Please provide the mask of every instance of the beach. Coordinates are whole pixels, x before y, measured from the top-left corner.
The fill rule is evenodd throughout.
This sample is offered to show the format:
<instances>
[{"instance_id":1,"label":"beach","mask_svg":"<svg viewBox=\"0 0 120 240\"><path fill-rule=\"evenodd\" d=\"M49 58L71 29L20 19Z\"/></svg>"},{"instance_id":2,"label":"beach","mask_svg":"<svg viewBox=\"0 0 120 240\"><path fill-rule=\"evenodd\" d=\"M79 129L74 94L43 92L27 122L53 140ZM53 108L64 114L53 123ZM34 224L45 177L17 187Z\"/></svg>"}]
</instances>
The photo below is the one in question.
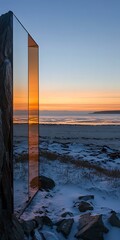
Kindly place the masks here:
<instances>
[{"instance_id":1,"label":"beach","mask_svg":"<svg viewBox=\"0 0 120 240\"><path fill-rule=\"evenodd\" d=\"M48 124L43 124L39 125L39 134L40 138L49 138L54 140L57 139L58 141L62 141L64 142L68 139L74 142L87 143L85 144L90 143L103 145L107 145L117 149L118 151L120 148L120 125L96 125L92 126L82 125L76 125ZM15 137L22 137L20 136L26 137L28 133L28 129L27 124L14 124L15 133Z\"/></svg>"},{"instance_id":2,"label":"beach","mask_svg":"<svg viewBox=\"0 0 120 240\"><path fill-rule=\"evenodd\" d=\"M98 214L102 214L104 223L109 230L109 233L104 234L104 239L107 240L119 240L118 234L119 229L111 227L108 221L111 211L116 211L120 218L120 209L119 205L120 199L120 152L120 125L96 125L92 126L82 125L73 125L43 124L39 126L39 158L40 170L39 174L43 175L52 179L55 181L55 188L49 192L45 191L39 191L21 217L21 219L27 220L32 219L37 216L47 215L53 222L55 222L61 219L61 215L65 212L71 212L74 220L74 224L68 237L69 240L76 239L74 236L77 231L78 224L81 214L76 207L73 207L78 200L79 196L93 194L94 196L94 200L88 202L93 206L93 211L88 211L95 215ZM25 124L15 124L14 129L15 137L14 135L15 154L22 154L24 155L27 150L26 134L28 130ZM16 186L17 191L16 198L16 209L20 209L20 205L17 204L20 190L20 184L24 185L26 181L22 181L22 175L25 180L23 172L26 172L25 163L23 161L23 166L20 171L19 164L16 170L15 180L17 177ZM58 234L55 227L51 230L45 227L43 231L45 237L46 231L48 235L52 233L52 239L60 239L64 240L65 238L62 234ZM17 189L17 182L19 182L19 186ZM37 229L36 231L36 237L37 235Z\"/></svg>"},{"instance_id":3,"label":"beach","mask_svg":"<svg viewBox=\"0 0 120 240\"><path fill-rule=\"evenodd\" d=\"M85 144L92 144L103 145L107 145L112 148L114 148L118 150L120 149L120 125L96 125L92 126L82 125L56 125L47 125L43 124L45 125L40 125L40 135L41 139L43 137L50 138L55 140L56 139L63 142L67 141L67 139L72 142L77 142Z\"/></svg>"}]
</instances>

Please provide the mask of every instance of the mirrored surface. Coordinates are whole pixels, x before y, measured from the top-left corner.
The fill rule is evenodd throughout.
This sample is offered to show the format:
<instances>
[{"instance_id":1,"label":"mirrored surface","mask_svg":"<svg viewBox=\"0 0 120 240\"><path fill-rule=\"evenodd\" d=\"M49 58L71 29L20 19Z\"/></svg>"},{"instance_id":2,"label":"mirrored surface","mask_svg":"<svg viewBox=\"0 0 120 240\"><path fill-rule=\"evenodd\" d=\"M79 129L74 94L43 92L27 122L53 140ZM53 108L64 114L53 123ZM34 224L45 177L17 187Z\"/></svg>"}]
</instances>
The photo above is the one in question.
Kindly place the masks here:
<instances>
[{"instance_id":1,"label":"mirrored surface","mask_svg":"<svg viewBox=\"0 0 120 240\"><path fill-rule=\"evenodd\" d=\"M14 181L14 207L15 211L20 211L21 209L25 204L28 200L28 35L27 33L22 26L14 16L13 21L13 153L14 163L13 167Z\"/></svg>"},{"instance_id":2,"label":"mirrored surface","mask_svg":"<svg viewBox=\"0 0 120 240\"><path fill-rule=\"evenodd\" d=\"M39 136L38 132L39 128L39 104L38 65L38 46L21 24L14 15L13 20L13 156L14 162L13 166L14 186L14 211L19 214L27 205L38 189L38 160L39 156L38 151L38 140Z\"/></svg>"},{"instance_id":3,"label":"mirrored surface","mask_svg":"<svg viewBox=\"0 0 120 240\"><path fill-rule=\"evenodd\" d=\"M39 124L39 97L38 72L38 46L35 42L31 37L29 34L28 39L28 59L29 65L28 69L29 81L29 196L30 198L34 195L38 188L38 157L39 159L38 150L38 146Z\"/></svg>"}]
</instances>

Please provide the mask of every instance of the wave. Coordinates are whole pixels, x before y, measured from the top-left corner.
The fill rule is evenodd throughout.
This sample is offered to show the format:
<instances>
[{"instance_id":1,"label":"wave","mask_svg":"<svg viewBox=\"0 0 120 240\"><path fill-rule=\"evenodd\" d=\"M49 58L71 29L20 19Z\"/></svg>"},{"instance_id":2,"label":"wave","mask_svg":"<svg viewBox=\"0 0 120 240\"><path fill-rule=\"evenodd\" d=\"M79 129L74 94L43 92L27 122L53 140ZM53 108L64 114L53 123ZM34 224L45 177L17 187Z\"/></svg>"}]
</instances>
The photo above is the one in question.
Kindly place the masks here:
<instances>
[{"instance_id":1,"label":"wave","mask_svg":"<svg viewBox=\"0 0 120 240\"><path fill-rule=\"evenodd\" d=\"M39 117L39 123L42 124L60 124L79 125L120 125L120 115L118 114L97 114L91 114L91 112L70 112L58 111L56 112L50 111L42 115L42 113ZM22 113L21 115L16 113L15 115L14 113L14 117L13 119L14 123L28 123L28 116ZM37 121L35 116L31 114L30 123L36 123Z\"/></svg>"}]
</instances>

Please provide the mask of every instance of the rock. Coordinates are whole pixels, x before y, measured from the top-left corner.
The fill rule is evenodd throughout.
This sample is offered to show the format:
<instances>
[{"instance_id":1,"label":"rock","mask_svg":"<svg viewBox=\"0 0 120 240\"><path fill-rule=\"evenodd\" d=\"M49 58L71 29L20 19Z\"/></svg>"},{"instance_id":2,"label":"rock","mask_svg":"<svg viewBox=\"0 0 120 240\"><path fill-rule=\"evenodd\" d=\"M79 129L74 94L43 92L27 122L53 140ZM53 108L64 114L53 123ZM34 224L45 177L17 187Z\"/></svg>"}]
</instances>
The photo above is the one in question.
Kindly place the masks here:
<instances>
[{"instance_id":1,"label":"rock","mask_svg":"<svg viewBox=\"0 0 120 240\"><path fill-rule=\"evenodd\" d=\"M47 216L43 216L41 217L42 219L43 225L51 226L52 228L53 224L53 223L51 219Z\"/></svg>"},{"instance_id":2,"label":"rock","mask_svg":"<svg viewBox=\"0 0 120 240\"><path fill-rule=\"evenodd\" d=\"M41 233L37 230L36 230L34 235L32 239L33 240L45 240L44 236L41 234L43 233Z\"/></svg>"},{"instance_id":3,"label":"rock","mask_svg":"<svg viewBox=\"0 0 120 240\"><path fill-rule=\"evenodd\" d=\"M10 240L19 240L24 239L24 231L20 223L16 217L14 215L13 217L13 226L15 227L12 227L12 231L10 235L9 233Z\"/></svg>"},{"instance_id":4,"label":"rock","mask_svg":"<svg viewBox=\"0 0 120 240\"><path fill-rule=\"evenodd\" d=\"M37 215L34 219L35 223L36 221L36 226L40 229L41 229L43 225L43 221L42 217L38 216Z\"/></svg>"},{"instance_id":5,"label":"rock","mask_svg":"<svg viewBox=\"0 0 120 240\"><path fill-rule=\"evenodd\" d=\"M109 156L111 158L114 160L118 158L120 158L120 152L113 152L115 153L110 153Z\"/></svg>"},{"instance_id":6,"label":"rock","mask_svg":"<svg viewBox=\"0 0 120 240\"><path fill-rule=\"evenodd\" d=\"M4 155L4 151L5 151L4 147L3 136L2 123L2 115L1 117L2 113L1 108L0 110L0 157L1 155L0 160L0 173L1 171L3 166L4 158L3 159ZM1 178L0 176L0 180L1 182Z\"/></svg>"},{"instance_id":7,"label":"rock","mask_svg":"<svg viewBox=\"0 0 120 240\"><path fill-rule=\"evenodd\" d=\"M81 216L79 220L79 225L78 229L80 230L81 229L85 226L92 220L93 220L93 216L92 218L91 213L87 213L82 215Z\"/></svg>"},{"instance_id":8,"label":"rock","mask_svg":"<svg viewBox=\"0 0 120 240\"><path fill-rule=\"evenodd\" d=\"M101 240L105 239L103 237L103 233L107 233L108 231L108 230L104 225L104 224L102 220L102 215L97 215L93 216L89 213L87 214L85 214L80 217L79 225L79 229L76 235L74 236L77 238L80 240L80 239L87 240Z\"/></svg>"},{"instance_id":9,"label":"rock","mask_svg":"<svg viewBox=\"0 0 120 240\"><path fill-rule=\"evenodd\" d=\"M111 225L117 227L119 227L120 229L120 220L115 212L113 212L109 218L108 220Z\"/></svg>"},{"instance_id":10,"label":"rock","mask_svg":"<svg viewBox=\"0 0 120 240\"><path fill-rule=\"evenodd\" d=\"M38 209L35 213L42 215L44 212L45 211L39 210Z\"/></svg>"},{"instance_id":11,"label":"rock","mask_svg":"<svg viewBox=\"0 0 120 240\"><path fill-rule=\"evenodd\" d=\"M14 218L13 213L13 161L12 157L13 147L12 143L13 137L12 125L13 119L12 112L13 114L12 107L13 102L12 87L13 83L12 79L13 69L12 70L13 62L13 15L11 11L7 13L0 16L0 100L1 98L0 105L0 239L8 239L13 240L20 239L24 239L24 233L17 219Z\"/></svg>"},{"instance_id":12,"label":"rock","mask_svg":"<svg viewBox=\"0 0 120 240\"><path fill-rule=\"evenodd\" d=\"M89 203L84 201L81 201L79 205L79 207L78 207L80 212L84 212L88 210L93 210L93 206Z\"/></svg>"},{"instance_id":13,"label":"rock","mask_svg":"<svg viewBox=\"0 0 120 240\"><path fill-rule=\"evenodd\" d=\"M66 238L70 233L74 220L72 218L70 219L63 219L59 225L57 227L57 231L62 233Z\"/></svg>"},{"instance_id":14,"label":"rock","mask_svg":"<svg viewBox=\"0 0 120 240\"><path fill-rule=\"evenodd\" d=\"M54 225L59 226L60 226L64 219L62 219L58 220L58 221L54 223Z\"/></svg>"},{"instance_id":15,"label":"rock","mask_svg":"<svg viewBox=\"0 0 120 240\"><path fill-rule=\"evenodd\" d=\"M107 153L107 147L103 146L101 150L102 153Z\"/></svg>"},{"instance_id":16,"label":"rock","mask_svg":"<svg viewBox=\"0 0 120 240\"><path fill-rule=\"evenodd\" d=\"M33 235L32 240L38 240L38 239L35 235L34 237Z\"/></svg>"},{"instance_id":17,"label":"rock","mask_svg":"<svg viewBox=\"0 0 120 240\"><path fill-rule=\"evenodd\" d=\"M49 231L43 231L41 232L42 236L42 239L45 240L58 240L60 239L56 236L57 235Z\"/></svg>"},{"instance_id":18,"label":"rock","mask_svg":"<svg viewBox=\"0 0 120 240\"><path fill-rule=\"evenodd\" d=\"M21 224L23 228L25 234L28 236L30 235L32 231L36 228L36 224L35 220L29 220L27 221L22 221Z\"/></svg>"},{"instance_id":19,"label":"rock","mask_svg":"<svg viewBox=\"0 0 120 240\"><path fill-rule=\"evenodd\" d=\"M35 235L35 231L33 229L30 234L33 239Z\"/></svg>"},{"instance_id":20,"label":"rock","mask_svg":"<svg viewBox=\"0 0 120 240\"><path fill-rule=\"evenodd\" d=\"M63 212L65 213L61 214L61 217L65 217L68 216L72 217L73 215L73 213L71 212Z\"/></svg>"},{"instance_id":21,"label":"rock","mask_svg":"<svg viewBox=\"0 0 120 240\"><path fill-rule=\"evenodd\" d=\"M94 195L83 195L85 196L81 196L80 195L79 200L87 201L93 199L94 199Z\"/></svg>"},{"instance_id":22,"label":"rock","mask_svg":"<svg viewBox=\"0 0 120 240\"><path fill-rule=\"evenodd\" d=\"M47 190L47 191L54 188L55 186L55 182L51 179L47 177L41 175L41 176L33 178L30 183L30 186L33 188L37 188L35 187L39 186L39 190Z\"/></svg>"}]
</instances>

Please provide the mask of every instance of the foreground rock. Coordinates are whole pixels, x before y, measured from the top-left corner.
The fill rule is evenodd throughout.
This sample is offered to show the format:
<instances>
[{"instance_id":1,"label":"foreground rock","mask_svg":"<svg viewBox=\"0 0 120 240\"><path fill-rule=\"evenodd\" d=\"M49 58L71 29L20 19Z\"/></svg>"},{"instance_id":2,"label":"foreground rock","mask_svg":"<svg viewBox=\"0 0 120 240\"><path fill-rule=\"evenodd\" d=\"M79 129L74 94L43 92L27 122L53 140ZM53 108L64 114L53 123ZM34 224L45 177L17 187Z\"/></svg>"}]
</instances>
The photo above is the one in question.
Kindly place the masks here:
<instances>
[{"instance_id":1,"label":"foreground rock","mask_svg":"<svg viewBox=\"0 0 120 240\"><path fill-rule=\"evenodd\" d=\"M113 226L118 227L120 228L120 220L117 215L116 212L113 212L110 217L109 219L109 223Z\"/></svg>"},{"instance_id":2,"label":"foreground rock","mask_svg":"<svg viewBox=\"0 0 120 240\"><path fill-rule=\"evenodd\" d=\"M110 153L109 156L111 158L114 160L120 158L120 152L113 152L115 153Z\"/></svg>"},{"instance_id":3,"label":"foreground rock","mask_svg":"<svg viewBox=\"0 0 120 240\"><path fill-rule=\"evenodd\" d=\"M82 195L84 196L80 196L79 199L80 200L86 201L94 199L94 195Z\"/></svg>"},{"instance_id":4,"label":"foreground rock","mask_svg":"<svg viewBox=\"0 0 120 240\"><path fill-rule=\"evenodd\" d=\"M68 217L73 217L73 213L71 212L65 212L61 214L61 217L65 217L63 218L70 216Z\"/></svg>"},{"instance_id":5,"label":"foreground rock","mask_svg":"<svg viewBox=\"0 0 120 240\"><path fill-rule=\"evenodd\" d=\"M85 214L80 217L79 224L79 229L76 235L74 236L77 238L80 240L80 239L87 240L101 240L105 239L103 237L103 233L107 233L108 231L108 230L104 225L103 221L102 220L102 215L91 216L91 214L89 213L87 214Z\"/></svg>"},{"instance_id":6,"label":"foreground rock","mask_svg":"<svg viewBox=\"0 0 120 240\"><path fill-rule=\"evenodd\" d=\"M93 206L89 203L84 201L81 201L78 207L80 212L84 212L88 210L93 210Z\"/></svg>"},{"instance_id":7,"label":"foreground rock","mask_svg":"<svg viewBox=\"0 0 120 240\"><path fill-rule=\"evenodd\" d=\"M43 225L46 225L52 227L53 225L53 223L51 219L47 216L43 216L41 217L42 219Z\"/></svg>"},{"instance_id":8,"label":"foreground rock","mask_svg":"<svg viewBox=\"0 0 120 240\"><path fill-rule=\"evenodd\" d=\"M23 229L25 234L28 236L29 236L36 227L36 222L33 220L30 220L26 221L21 221L21 225Z\"/></svg>"},{"instance_id":9,"label":"foreground rock","mask_svg":"<svg viewBox=\"0 0 120 240\"><path fill-rule=\"evenodd\" d=\"M57 223L57 231L60 232L66 237L69 235L74 221L73 219L63 219L63 220Z\"/></svg>"},{"instance_id":10,"label":"foreground rock","mask_svg":"<svg viewBox=\"0 0 120 240\"><path fill-rule=\"evenodd\" d=\"M59 239L56 235L56 234L49 231L43 231L39 234L42 236L42 240L59 240Z\"/></svg>"},{"instance_id":11,"label":"foreground rock","mask_svg":"<svg viewBox=\"0 0 120 240\"><path fill-rule=\"evenodd\" d=\"M47 190L48 191L54 188L55 186L55 182L51 179L47 177L41 175L41 176L33 178L30 183L30 186L33 188L39 187L39 190Z\"/></svg>"}]
</instances>

